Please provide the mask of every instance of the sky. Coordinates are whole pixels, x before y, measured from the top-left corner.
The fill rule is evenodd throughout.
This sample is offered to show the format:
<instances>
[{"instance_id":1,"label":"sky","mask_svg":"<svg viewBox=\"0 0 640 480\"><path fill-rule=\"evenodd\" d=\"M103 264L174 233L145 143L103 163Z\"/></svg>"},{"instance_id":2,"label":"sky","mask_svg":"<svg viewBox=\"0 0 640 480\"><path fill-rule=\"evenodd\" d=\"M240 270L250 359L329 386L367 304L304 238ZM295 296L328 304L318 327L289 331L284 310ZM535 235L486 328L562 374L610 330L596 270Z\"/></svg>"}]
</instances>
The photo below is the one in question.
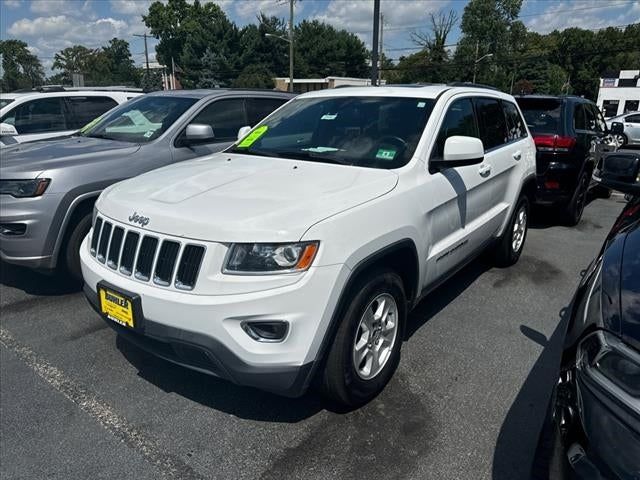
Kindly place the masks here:
<instances>
[{"instance_id":1,"label":"sky","mask_svg":"<svg viewBox=\"0 0 640 480\"><path fill-rule=\"evenodd\" d=\"M16 38L26 42L32 52L38 56L49 75L54 54L65 47L80 44L93 48L104 46L113 36L129 40L136 65L142 65L144 61L144 44L142 39L133 35L146 32L141 18L153 0L0 0L0 39ZM542 33L572 27L594 29L640 22L640 0L524 0L520 18L529 29ZM392 59L415 52L418 48L412 41L412 32L425 31L430 13L453 10L461 17L467 0L381 0L381 12L384 17L384 53ZM370 48L373 11L373 0L297 0L295 6L295 23L307 19L317 19L357 34ZM216 2L239 27L254 22L259 12L288 19L288 0L200 0ZM150 61L155 59L155 38L149 41ZM461 33L457 27L448 39L448 43L454 43Z\"/></svg>"}]
</instances>

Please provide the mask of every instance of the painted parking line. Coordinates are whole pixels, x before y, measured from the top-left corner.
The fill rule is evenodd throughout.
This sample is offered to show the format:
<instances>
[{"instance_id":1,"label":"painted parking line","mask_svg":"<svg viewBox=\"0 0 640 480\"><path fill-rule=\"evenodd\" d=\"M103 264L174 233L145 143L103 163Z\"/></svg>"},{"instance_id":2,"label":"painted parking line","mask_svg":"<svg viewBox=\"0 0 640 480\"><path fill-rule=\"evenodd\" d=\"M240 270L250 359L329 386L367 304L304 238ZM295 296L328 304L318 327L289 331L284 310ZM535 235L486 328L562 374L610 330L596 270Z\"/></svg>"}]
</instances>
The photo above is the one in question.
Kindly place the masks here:
<instances>
[{"instance_id":1,"label":"painted parking line","mask_svg":"<svg viewBox=\"0 0 640 480\"><path fill-rule=\"evenodd\" d=\"M202 480L207 478L199 474L190 466L178 458L164 450L157 442L149 438L127 422L125 418L117 414L113 408L98 398L82 385L67 377L64 372L49 363L27 346L20 343L5 329L0 328L0 344L12 352L47 383L99 423L108 431L138 453L147 461L156 467L167 479Z\"/></svg>"}]
</instances>

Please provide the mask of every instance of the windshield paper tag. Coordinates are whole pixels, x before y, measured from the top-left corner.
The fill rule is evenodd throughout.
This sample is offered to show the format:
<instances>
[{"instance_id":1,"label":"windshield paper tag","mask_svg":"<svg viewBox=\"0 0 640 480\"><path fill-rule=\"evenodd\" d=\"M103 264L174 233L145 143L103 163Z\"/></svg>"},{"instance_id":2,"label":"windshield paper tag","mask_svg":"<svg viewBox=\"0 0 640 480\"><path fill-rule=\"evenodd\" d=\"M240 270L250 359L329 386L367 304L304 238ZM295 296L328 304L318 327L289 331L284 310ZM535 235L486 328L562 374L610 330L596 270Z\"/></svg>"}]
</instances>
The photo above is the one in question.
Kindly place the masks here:
<instances>
[{"instance_id":1,"label":"windshield paper tag","mask_svg":"<svg viewBox=\"0 0 640 480\"><path fill-rule=\"evenodd\" d=\"M396 154L396 150L379 149L376 154L376 159L389 160L393 160Z\"/></svg>"},{"instance_id":2,"label":"windshield paper tag","mask_svg":"<svg viewBox=\"0 0 640 480\"><path fill-rule=\"evenodd\" d=\"M264 125L257 128L251 132L245 137L241 141L237 146L241 148L247 148L251 146L255 142L268 130L268 126Z\"/></svg>"},{"instance_id":3,"label":"windshield paper tag","mask_svg":"<svg viewBox=\"0 0 640 480\"><path fill-rule=\"evenodd\" d=\"M426 106L426 102L418 102L417 105L418 108L424 108Z\"/></svg>"},{"instance_id":4,"label":"windshield paper tag","mask_svg":"<svg viewBox=\"0 0 640 480\"><path fill-rule=\"evenodd\" d=\"M337 114L326 114L321 117L321 120L334 120L337 116Z\"/></svg>"}]
</instances>

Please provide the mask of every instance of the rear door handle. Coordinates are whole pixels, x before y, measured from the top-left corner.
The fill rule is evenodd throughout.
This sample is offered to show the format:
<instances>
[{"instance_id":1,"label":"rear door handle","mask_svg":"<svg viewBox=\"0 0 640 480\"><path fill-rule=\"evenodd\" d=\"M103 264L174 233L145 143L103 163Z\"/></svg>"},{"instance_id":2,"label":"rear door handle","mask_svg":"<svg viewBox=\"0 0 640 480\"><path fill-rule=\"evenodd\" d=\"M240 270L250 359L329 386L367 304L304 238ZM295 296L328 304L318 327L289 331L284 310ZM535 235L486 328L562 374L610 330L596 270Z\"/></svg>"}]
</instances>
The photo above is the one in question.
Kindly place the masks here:
<instances>
[{"instance_id":1,"label":"rear door handle","mask_svg":"<svg viewBox=\"0 0 640 480\"><path fill-rule=\"evenodd\" d=\"M517 152L513 153L513 158L517 161L519 161L522 157L522 152L520 151L515 151Z\"/></svg>"},{"instance_id":2,"label":"rear door handle","mask_svg":"<svg viewBox=\"0 0 640 480\"><path fill-rule=\"evenodd\" d=\"M480 166L479 170L478 170L481 177L486 177L490 175L492 167L490 166L492 165L484 164Z\"/></svg>"}]
</instances>

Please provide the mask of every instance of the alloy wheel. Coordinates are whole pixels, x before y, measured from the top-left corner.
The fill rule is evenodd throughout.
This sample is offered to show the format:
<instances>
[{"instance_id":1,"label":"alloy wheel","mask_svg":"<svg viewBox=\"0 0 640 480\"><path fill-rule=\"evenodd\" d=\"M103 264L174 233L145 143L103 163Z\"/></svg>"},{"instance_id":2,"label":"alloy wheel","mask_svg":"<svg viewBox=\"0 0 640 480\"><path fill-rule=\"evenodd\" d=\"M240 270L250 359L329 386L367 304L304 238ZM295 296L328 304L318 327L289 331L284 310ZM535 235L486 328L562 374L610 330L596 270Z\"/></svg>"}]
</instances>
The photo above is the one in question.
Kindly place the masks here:
<instances>
[{"instance_id":1,"label":"alloy wheel","mask_svg":"<svg viewBox=\"0 0 640 480\"><path fill-rule=\"evenodd\" d=\"M398 308L394 297L386 292L374 298L366 308L358 325L353 346L353 365L359 377L364 380L370 380L380 373L389 360L395 344L398 330Z\"/></svg>"}]
</instances>

